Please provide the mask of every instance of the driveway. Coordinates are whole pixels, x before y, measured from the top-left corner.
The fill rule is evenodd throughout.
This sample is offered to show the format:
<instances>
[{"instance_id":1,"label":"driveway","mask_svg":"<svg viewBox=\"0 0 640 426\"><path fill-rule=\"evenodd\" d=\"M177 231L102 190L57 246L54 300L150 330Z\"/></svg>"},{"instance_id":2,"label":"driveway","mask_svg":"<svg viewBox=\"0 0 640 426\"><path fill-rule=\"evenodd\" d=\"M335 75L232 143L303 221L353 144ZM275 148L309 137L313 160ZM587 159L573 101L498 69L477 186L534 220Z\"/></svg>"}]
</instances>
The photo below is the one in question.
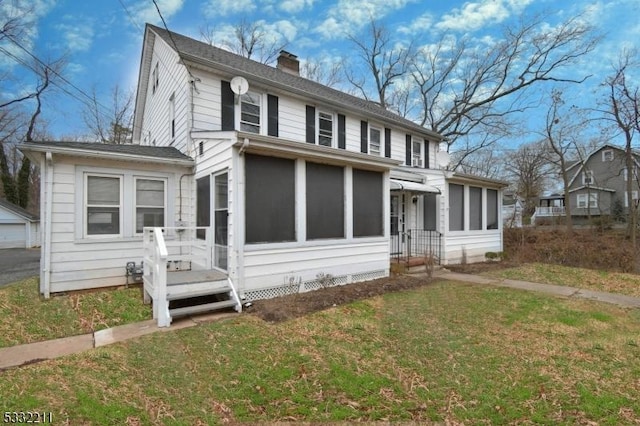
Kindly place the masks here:
<instances>
[{"instance_id":1,"label":"driveway","mask_svg":"<svg viewBox=\"0 0 640 426\"><path fill-rule=\"evenodd\" d=\"M27 278L39 275L40 248L32 249L0 249L0 286L15 282Z\"/></svg>"}]
</instances>

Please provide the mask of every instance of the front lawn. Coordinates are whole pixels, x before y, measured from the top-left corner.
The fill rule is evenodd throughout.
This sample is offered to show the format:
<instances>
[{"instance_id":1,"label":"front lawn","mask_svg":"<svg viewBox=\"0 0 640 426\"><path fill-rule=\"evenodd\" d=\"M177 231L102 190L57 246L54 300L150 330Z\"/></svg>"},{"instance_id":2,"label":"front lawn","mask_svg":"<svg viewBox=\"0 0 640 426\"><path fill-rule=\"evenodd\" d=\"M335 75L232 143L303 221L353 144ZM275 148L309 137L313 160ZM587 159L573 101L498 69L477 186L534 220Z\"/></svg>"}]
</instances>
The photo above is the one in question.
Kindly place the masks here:
<instances>
[{"instance_id":1,"label":"front lawn","mask_svg":"<svg viewBox=\"0 0 640 426\"><path fill-rule=\"evenodd\" d=\"M413 290L382 295L280 323L267 323L250 314L196 327L152 335L78 355L0 372L0 400L4 410L52 411L55 424L217 424L228 422L413 421L422 424L432 421L453 424L501 424L524 423L563 424L636 424L640 419L640 312L584 300L568 300L514 290L441 281Z\"/></svg>"},{"instance_id":2,"label":"front lawn","mask_svg":"<svg viewBox=\"0 0 640 426\"><path fill-rule=\"evenodd\" d=\"M37 278L31 278L0 288L0 347L4 347L86 333L122 324L140 321L151 318L151 307L142 303L141 288L134 288L76 293L66 296L55 296L47 300L39 296Z\"/></svg>"}]
</instances>

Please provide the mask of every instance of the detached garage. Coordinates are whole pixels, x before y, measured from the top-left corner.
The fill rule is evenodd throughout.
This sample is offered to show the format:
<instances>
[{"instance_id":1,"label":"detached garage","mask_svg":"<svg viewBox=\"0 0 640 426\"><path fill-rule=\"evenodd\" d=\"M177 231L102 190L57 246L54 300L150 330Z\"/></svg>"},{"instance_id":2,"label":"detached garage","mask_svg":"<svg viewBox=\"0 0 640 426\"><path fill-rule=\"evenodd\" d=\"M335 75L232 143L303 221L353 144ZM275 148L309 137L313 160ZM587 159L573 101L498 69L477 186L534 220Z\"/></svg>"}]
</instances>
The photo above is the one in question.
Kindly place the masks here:
<instances>
[{"instance_id":1,"label":"detached garage","mask_svg":"<svg viewBox=\"0 0 640 426\"><path fill-rule=\"evenodd\" d=\"M39 218L20 207L0 198L0 249L9 248L28 248L40 245Z\"/></svg>"}]
</instances>

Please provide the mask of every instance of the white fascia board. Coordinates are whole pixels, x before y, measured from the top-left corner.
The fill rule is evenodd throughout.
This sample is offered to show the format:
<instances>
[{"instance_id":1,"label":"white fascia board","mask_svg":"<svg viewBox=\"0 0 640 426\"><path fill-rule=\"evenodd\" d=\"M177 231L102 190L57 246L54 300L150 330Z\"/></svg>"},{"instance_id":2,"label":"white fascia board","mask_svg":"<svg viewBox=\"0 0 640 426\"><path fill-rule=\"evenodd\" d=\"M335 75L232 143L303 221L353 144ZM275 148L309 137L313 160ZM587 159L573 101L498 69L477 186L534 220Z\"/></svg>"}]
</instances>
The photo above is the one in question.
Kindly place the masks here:
<instances>
[{"instance_id":1,"label":"white fascia board","mask_svg":"<svg viewBox=\"0 0 640 426\"><path fill-rule=\"evenodd\" d=\"M28 146L22 145L18 148L24 152L34 152L45 153L49 152L55 154L88 158L95 158L116 161L124 161L141 162L163 164L190 167L196 166L194 160L190 160L173 158L164 158L123 153L98 151L94 151L64 147L44 146Z\"/></svg>"}]
</instances>

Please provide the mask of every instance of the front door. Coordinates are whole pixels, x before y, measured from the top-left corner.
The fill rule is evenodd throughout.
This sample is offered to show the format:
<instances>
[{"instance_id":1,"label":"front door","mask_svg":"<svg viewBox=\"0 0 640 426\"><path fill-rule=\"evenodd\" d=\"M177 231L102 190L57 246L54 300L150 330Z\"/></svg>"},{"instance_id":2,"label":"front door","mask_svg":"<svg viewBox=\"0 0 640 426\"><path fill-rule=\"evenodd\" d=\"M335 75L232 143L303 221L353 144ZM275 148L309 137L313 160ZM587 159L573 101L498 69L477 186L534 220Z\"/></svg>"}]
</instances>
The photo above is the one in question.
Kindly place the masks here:
<instances>
[{"instance_id":1,"label":"front door","mask_svg":"<svg viewBox=\"0 0 640 426\"><path fill-rule=\"evenodd\" d=\"M405 228L405 213L404 194L392 194L391 199L390 218L391 222L390 227L390 243L391 255L396 255L404 253L405 235L404 236Z\"/></svg>"}]
</instances>

